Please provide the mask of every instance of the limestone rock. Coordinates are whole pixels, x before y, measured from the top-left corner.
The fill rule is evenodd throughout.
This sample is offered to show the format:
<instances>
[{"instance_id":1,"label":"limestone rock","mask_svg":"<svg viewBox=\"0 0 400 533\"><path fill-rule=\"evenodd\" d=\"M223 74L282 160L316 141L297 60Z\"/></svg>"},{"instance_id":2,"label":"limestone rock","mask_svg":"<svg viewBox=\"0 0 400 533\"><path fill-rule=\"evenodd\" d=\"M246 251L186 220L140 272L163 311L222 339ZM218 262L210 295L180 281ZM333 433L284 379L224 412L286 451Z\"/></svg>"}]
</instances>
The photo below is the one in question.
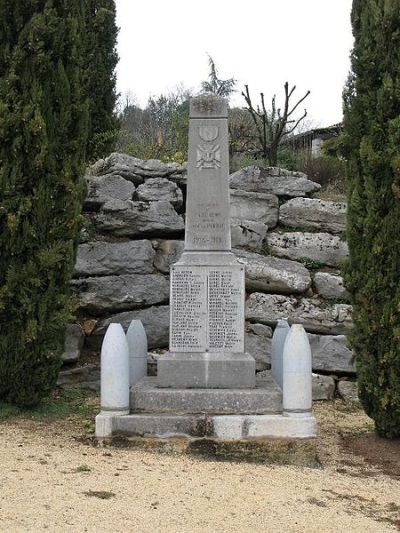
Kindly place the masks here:
<instances>
[{"instance_id":1,"label":"limestone rock","mask_svg":"<svg viewBox=\"0 0 400 533\"><path fill-rule=\"evenodd\" d=\"M183 195L181 189L174 183L165 178L150 178L144 183L138 186L136 192L136 196L139 201L152 201L167 200L176 208L181 208L183 204Z\"/></svg>"},{"instance_id":2,"label":"limestone rock","mask_svg":"<svg viewBox=\"0 0 400 533\"><path fill-rule=\"evenodd\" d=\"M160 271L164 273L169 273L171 265L177 262L180 258L184 249L184 241L174 240L161 240L159 241L154 241L154 245L156 249L156 253L155 257L154 262L155 267Z\"/></svg>"},{"instance_id":3,"label":"limestone rock","mask_svg":"<svg viewBox=\"0 0 400 533\"><path fill-rule=\"evenodd\" d=\"M314 276L314 285L316 290L319 295L325 298L338 299L342 299L346 300L349 296L344 286L343 278L339 275L334 274L327 272L317 272Z\"/></svg>"},{"instance_id":4,"label":"limestone rock","mask_svg":"<svg viewBox=\"0 0 400 533\"><path fill-rule=\"evenodd\" d=\"M312 397L313 401L324 400L332 400L334 396L335 388L335 383L334 379L328 376L313 374L312 377ZM265 370L257 373L257 378L260 379L270 378L271 374L271 370Z\"/></svg>"},{"instance_id":5,"label":"limestone rock","mask_svg":"<svg viewBox=\"0 0 400 533\"><path fill-rule=\"evenodd\" d=\"M267 234L268 226L262 223L254 222L246 220L231 219L231 236L232 246L237 247L242 247L257 251L261 251L266 234Z\"/></svg>"},{"instance_id":6,"label":"limestone rock","mask_svg":"<svg viewBox=\"0 0 400 533\"><path fill-rule=\"evenodd\" d=\"M72 288L79 298L79 308L88 312L94 315L100 315L106 312L115 312L149 306L159 303L167 302L169 298L169 283L168 279L161 275L156 274L138 275L128 275L95 277L73 280L71 283Z\"/></svg>"},{"instance_id":7,"label":"limestone rock","mask_svg":"<svg viewBox=\"0 0 400 533\"><path fill-rule=\"evenodd\" d=\"M305 292L311 286L311 278L308 270L301 264L296 262L258 254L241 250L234 250L235 254L239 262L245 265L246 279L246 289L250 292L257 291L288 294Z\"/></svg>"},{"instance_id":8,"label":"limestone rock","mask_svg":"<svg viewBox=\"0 0 400 533\"><path fill-rule=\"evenodd\" d=\"M260 324L248 324L245 335L245 350L256 360L256 371L262 371L270 368L271 364L271 356L272 330L267 326Z\"/></svg>"},{"instance_id":9,"label":"limestone rock","mask_svg":"<svg viewBox=\"0 0 400 533\"><path fill-rule=\"evenodd\" d=\"M176 176L185 173L185 168L175 163L164 163L161 161L152 159L148 160L142 160L125 154L113 153L105 159L100 160L93 165L90 169L90 174L94 176L109 175L118 175L136 184L142 183L146 178Z\"/></svg>"},{"instance_id":10,"label":"limestone rock","mask_svg":"<svg viewBox=\"0 0 400 533\"><path fill-rule=\"evenodd\" d=\"M247 323L246 326L246 331L247 331L256 335L264 336L265 337L272 338L273 332L272 328L271 327L264 324L256 323Z\"/></svg>"},{"instance_id":11,"label":"limestone rock","mask_svg":"<svg viewBox=\"0 0 400 533\"><path fill-rule=\"evenodd\" d=\"M312 367L315 372L325 372L340 373L355 374L355 368L352 363L352 352L347 346L347 340L345 335L321 335L308 333L308 338L310 343L312 354ZM257 335L257 329L263 324L248 324L246 330ZM267 354L267 361L269 364L270 358L270 351ZM269 329L272 336L272 331L270 327ZM254 327L256 331L252 331Z\"/></svg>"},{"instance_id":12,"label":"limestone rock","mask_svg":"<svg viewBox=\"0 0 400 533\"><path fill-rule=\"evenodd\" d=\"M338 373L355 373L356 371L352 361L353 354L351 350L347 345L347 340L345 335L318 335L309 333L308 335L313 355L313 369L316 371L320 371Z\"/></svg>"},{"instance_id":13,"label":"limestone rock","mask_svg":"<svg viewBox=\"0 0 400 533\"><path fill-rule=\"evenodd\" d=\"M340 380L338 383L338 392L342 399L349 402L359 402L358 393L358 387L357 382L354 382L346 380Z\"/></svg>"},{"instance_id":14,"label":"limestone rock","mask_svg":"<svg viewBox=\"0 0 400 533\"><path fill-rule=\"evenodd\" d=\"M334 398L335 390L335 382L333 378L329 376L313 374L312 379L312 395L314 401L323 400L331 400Z\"/></svg>"},{"instance_id":15,"label":"limestone rock","mask_svg":"<svg viewBox=\"0 0 400 533\"><path fill-rule=\"evenodd\" d=\"M306 258L331 266L336 266L348 256L348 248L347 243L341 240L339 236L334 236L327 233L277 232L267 234L266 241L270 251L275 255L289 259L295 259Z\"/></svg>"},{"instance_id":16,"label":"limestone rock","mask_svg":"<svg viewBox=\"0 0 400 533\"><path fill-rule=\"evenodd\" d=\"M62 371L61 370L58 377L57 386L65 389L72 388L89 389L95 391L100 391L100 369L99 365L93 365L93 364Z\"/></svg>"},{"instance_id":17,"label":"limestone rock","mask_svg":"<svg viewBox=\"0 0 400 533\"><path fill-rule=\"evenodd\" d=\"M84 208L91 209L99 207L111 199L123 201L132 200L135 189L133 183L117 175L106 175L108 176L92 177L87 177L88 193L84 203Z\"/></svg>"},{"instance_id":18,"label":"limestone rock","mask_svg":"<svg viewBox=\"0 0 400 533\"><path fill-rule=\"evenodd\" d=\"M84 343L85 336L81 326L76 323L72 324L68 324L66 330L64 345L64 351L62 355L62 361L65 363L72 363L77 362L80 356L80 353L83 347Z\"/></svg>"},{"instance_id":19,"label":"limestone rock","mask_svg":"<svg viewBox=\"0 0 400 533\"><path fill-rule=\"evenodd\" d=\"M100 349L102 341L108 326L111 323L121 323L126 332L132 320L141 320L145 329L148 340L148 345L149 349L164 348L168 346L169 334L169 305L161 305L139 310L120 313L98 322L91 336L86 339L86 344L92 349L96 350Z\"/></svg>"},{"instance_id":20,"label":"limestone rock","mask_svg":"<svg viewBox=\"0 0 400 533\"><path fill-rule=\"evenodd\" d=\"M144 202L122 201L113 200L106 203L95 217L95 222L98 230L118 236L132 237L140 235L162 235L175 234L184 230L184 223L182 218L175 210L169 201Z\"/></svg>"},{"instance_id":21,"label":"limestone rock","mask_svg":"<svg viewBox=\"0 0 400 533\"><path fill-rule=\"evenodd\" d=\"M256 322L264 323L271 326L276 324L278 318L287 318L290 323L295 323L302 324L306 330L310 332L332 334L344 334L351 326L351 306L346 304L325 305L319 299L297 298L281 295L264 294L256 292L251 294L247 300L246 313L246 319Z\"/></svg>"},{"instance_id":22,"label":"limestone rock","mask_svg":"<svg viewBox=\"0 0 400 533\"><path fill-rule=\"evenodd\" d=\"M138 241L118 242L112 243L101 241L95 241L79 245L78 249L74 275L77 277L82 276L103 276L115 274L149 274L154 272L153 262L155 257L155 252L149 240L136 240Z\"/></svg>"},{"instance_id":23,"label":"limestone rock","mask_svg":"<svg viewBox=\"0 0 400 533\"><path fill-rule=\"evenodd\" d=\"M326 201L318 199L304 198L294 198L280 206L279 221L283 226L299 227L308 230L315 230L333 233L340 233L345 230L346 222L346 204L341 202Z\"/></svg>"},{"instance_id":24,"label":"limestone rock","mask_svg":"<svg viewBox=\"0 0 400 533\"><path fill-rule=\"evenodd\" d=\"M269 228L275 227L278 221L278 199L276 195L253 192L249 192L241 190L231 190L230 193L231 219L237 221L248 221L265 224Z\"/></svg>"},{"instance_id":25,"label":"limestone rock","mask_svg":"<svg viewBox=\"0 0 400 533\"><path fill-rule=\"evenodd\" d=\"M291 197L306 196L320 189L320 185L309 180L305 174L298 172L293 172L275 167L261 168L257 166L249 166L238 171L230 176L230 187L233 189L241 189L246 191L275 194L273 195Z\"/></svg>"}]
</instances>

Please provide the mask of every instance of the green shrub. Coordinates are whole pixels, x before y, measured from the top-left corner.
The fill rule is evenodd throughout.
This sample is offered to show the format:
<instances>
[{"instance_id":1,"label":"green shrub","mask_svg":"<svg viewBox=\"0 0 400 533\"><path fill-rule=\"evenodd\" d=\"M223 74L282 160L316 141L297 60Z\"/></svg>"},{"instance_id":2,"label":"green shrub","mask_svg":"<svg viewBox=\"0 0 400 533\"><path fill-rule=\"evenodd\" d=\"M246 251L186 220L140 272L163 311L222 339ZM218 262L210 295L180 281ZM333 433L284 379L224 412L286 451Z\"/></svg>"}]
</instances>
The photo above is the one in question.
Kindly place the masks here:
<instances>
[{"instance_id":1,"label":"green shrub","mask_svg":"<svg viewBox=\"0 0 400 533\"><path fill-rule=\"evenodd\" d=\"M115 69L118 61L116 48L118 29L116 25L116 8L114 0L85 0L85 51L83 55L84 66L83 73L83 84L85 93L89 106L89 120L87 150L87 157L90 162L110 154L113 150L119 134L119 122L115 110L117 97Z\"/></svg>"},{"instance_id":2,"label":"green shrub","mask_svg":"<svg viewBox=\"0 0 400 533\"><path fill-rule=\"evenodd\" d=\"M0 1L0 277L0 400L26 406L35 404L55 385L61 361L66 321L69 317L69 284L73 271L79 228L81 206L85 190L83 171L87 133L87 105L81 89L81 70L84 28L84 14L80 0L52 2L44 0L18 0L11 2Z\"/></svg>"},{"instance_id":3,"label":"green shrub","mask_svg":"<svg viewBox=\"0 0 400 533\"><path fill-rule=\"evenodd\" d=\"M342 194L346 192L346 168L345 161L338 158L338 157L327 155L322 155L318 157L312 157L311 154L304 153L297 155L297 161L296 170L303 172L312 180L318 183L324 188L328 188L328 187L338 193Z\"/></svg>"},{"instance_id":4,"label":"green shrub","mask_svg":"<svg viewBox=\"0 0 400 533\"><path fill-rule=\"evenodd\" d=\"M345 146L348 163L348 239L350 255L345 271L345 281L352 298L354 328L350 338L357 367L360 399L368 415L373 418L378 435L389 437L400 437L400 180L400 0L353 0L352 22L355 41L352 57L352 73L344 93L345 113Z\"/></svg>"}]
</instances>

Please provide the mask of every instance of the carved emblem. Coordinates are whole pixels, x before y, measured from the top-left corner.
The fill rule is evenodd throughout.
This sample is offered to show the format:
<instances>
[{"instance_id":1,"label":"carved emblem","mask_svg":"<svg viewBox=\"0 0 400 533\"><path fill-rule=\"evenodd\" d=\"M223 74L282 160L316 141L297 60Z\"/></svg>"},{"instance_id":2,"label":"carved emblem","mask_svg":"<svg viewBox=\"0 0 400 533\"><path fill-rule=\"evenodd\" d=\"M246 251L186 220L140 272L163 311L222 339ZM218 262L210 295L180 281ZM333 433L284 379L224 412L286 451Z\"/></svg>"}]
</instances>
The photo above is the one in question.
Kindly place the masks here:
<instances>
[{"instance_id":1,"label":"carved emblem","mask_svg":"<svg viewBox=\"0 0 400 533\"><path fill-rule=\"evenodd\" d=\"M213 169L221 167L221 161L220 144L213 142L217 139L219 132L218 126L203 126L199 128L199 136L205 142L197 144L197 151L196 168L203 169Z\"/></svg>"}]
</instances>

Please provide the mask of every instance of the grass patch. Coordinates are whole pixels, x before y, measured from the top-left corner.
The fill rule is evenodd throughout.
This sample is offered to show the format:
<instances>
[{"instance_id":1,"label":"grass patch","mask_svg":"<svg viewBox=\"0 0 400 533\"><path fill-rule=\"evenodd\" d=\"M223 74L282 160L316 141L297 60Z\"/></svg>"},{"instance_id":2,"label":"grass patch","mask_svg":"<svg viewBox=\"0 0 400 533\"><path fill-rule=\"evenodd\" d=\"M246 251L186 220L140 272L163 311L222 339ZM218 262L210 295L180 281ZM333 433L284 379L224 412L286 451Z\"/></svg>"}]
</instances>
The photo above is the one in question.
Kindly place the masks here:
<instances>
[{"instance_id":1,"label":"grass patch","mask_svg":"<svg viewBox=\"0 0 400 533\"><path fill-rule=\"evenodd\" d=\"M16 418L44 421L52 421L72 415L77 415L87 418L93 415L95 408L95 395L91 392L72 389L69 390L58 390L54 391L47 397L42 400L37 406L31 407L20 407L4 402L0 402L0 421Z\"/></svg>"},{"instance_id":2,"label":"grass patch","mask_svg":"<svg viewBox=\"0 0 400 533\"><path fill-rule=\"evenodd\" d=\"M307 269L311 270L315 270L319 269L325 265L321 262L307 257L301 257L297 259L297 261L302 263Z\"/></svg>"},{"instance_id":3,"label":"grass patch","mask_svg":"<svg viewBox=\"0 0 400 533\"><path fill-rule=\"evenodd\" d=\"M88 465L84 464L77 467L75 471L77 473L83 473L90 472L91 470L91 469Z\"/></svg>"},{"instance_id":4,"label":"grass patch","mask_svg":"<svg viewBox=\"0 0 400 533\"><path fill-rule=\"evenodd\" d=\"M114 493L110 491L94 491L90 490L83 493L85 496L92 497L96 497L102 499L109 499L115 496L115 493Z\"/></svg>"}]
</instances>

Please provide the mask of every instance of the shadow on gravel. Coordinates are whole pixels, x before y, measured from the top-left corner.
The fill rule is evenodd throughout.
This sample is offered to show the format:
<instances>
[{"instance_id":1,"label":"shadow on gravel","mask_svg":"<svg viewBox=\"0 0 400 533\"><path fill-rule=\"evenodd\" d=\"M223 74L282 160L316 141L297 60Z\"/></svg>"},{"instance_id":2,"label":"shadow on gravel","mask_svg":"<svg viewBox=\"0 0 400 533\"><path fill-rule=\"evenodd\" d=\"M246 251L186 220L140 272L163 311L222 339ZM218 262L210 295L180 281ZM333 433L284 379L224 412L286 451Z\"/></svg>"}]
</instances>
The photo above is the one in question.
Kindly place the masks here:
<instances>
[{"instance_id":1,"label":"shadow on gravel","mask_svg":"<svg viewBox=\"0 0 400 533\"><path fill-rule=\"evenodd\" d=\"M375 467L384 474L396 479L400 479L400 439L392 440L384 439L379 437L373 433L368 433L359 435L342 435L341 440L341 448L346 452L361 457L367 465Z\"/></svg>"}]
</instances>

